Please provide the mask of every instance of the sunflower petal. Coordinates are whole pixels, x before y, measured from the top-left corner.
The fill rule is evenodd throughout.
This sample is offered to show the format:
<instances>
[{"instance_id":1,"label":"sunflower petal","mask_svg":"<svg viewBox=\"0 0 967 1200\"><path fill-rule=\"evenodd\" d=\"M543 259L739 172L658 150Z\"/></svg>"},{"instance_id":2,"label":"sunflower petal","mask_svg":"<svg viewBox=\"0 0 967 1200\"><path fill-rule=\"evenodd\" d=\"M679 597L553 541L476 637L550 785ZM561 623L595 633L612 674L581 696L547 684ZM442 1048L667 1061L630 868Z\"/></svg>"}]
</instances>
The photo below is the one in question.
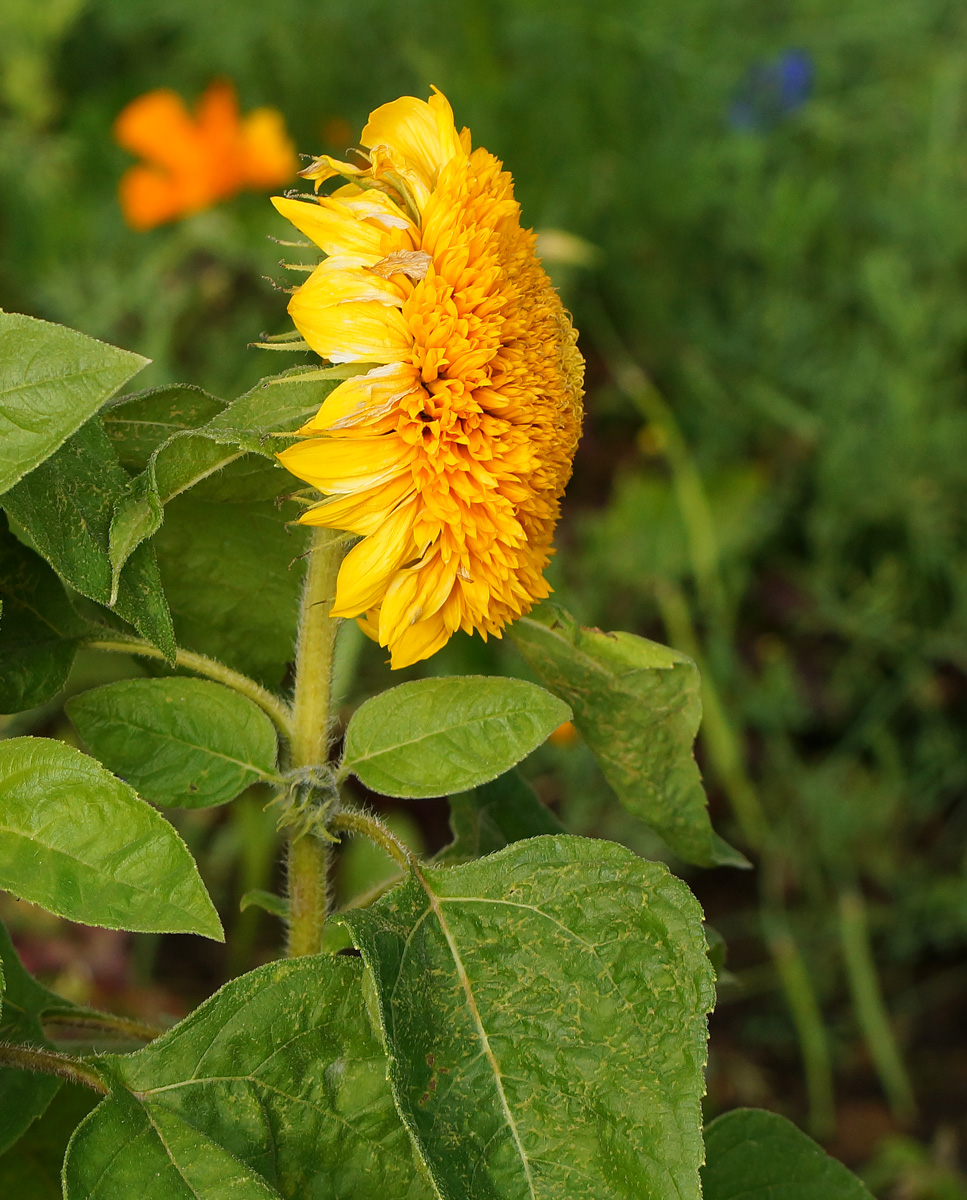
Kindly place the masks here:
<instances>
[{"instance_id":1,"label":"sunflower petal","mask_svg":"<svg viewBox=\"0 0 967 1200\"><path fill-rule=\"evenodd\" d=\"M440 613L435 614L408 627L390 644L392 669L399 669L430 657L444 646L451 636Z\"/></svg>"},{"instance_id":2,"label":"sunflower petal","mask_svg":"<svg viewBox=\"0 0 967 1200\"><path fill-rule=\"evenodd\" d=\"M419 374L410 364L391 363L372 370L366 374L349 379L333 390L323 403L318 412L299 432L305 434L338 431L374 421L388 414L399 400L420 388Z\"/></svg>"},{"instance_id":3,"label":"sunflower petal","mask_svg":"<svg viewBox=\"0 0 967 1200\"><path fill-rule=\"evenodd\" d=\"M292 296L288 310L298 330L316 353L334 363L361 362L391 363L408 357L413 340L399 310L376 302L347 302L323 307L313 303L311 297L301 289Z\"/></svg>"},{"instance_id":4,"label":"sunflower petal","mask_svg":"<svg viewBox=\"0 0 967 1200\"><path fill-rule=\"evenodd\" d=\"M330 615L337 617L353 616L376 605L384 593L387 582L403 563L415 556L417 548L412 535L413 501L402 505L387 517L373 534L362 539L347 555L343 561L338 574L335 601Z\"/></svg>"},{"instance_id":5,"label":"sunflower petal","mask_svg":"<svg viewBox=\"0 0 967 1200\"><path fill-rule=\"evenodd\" d=\"M411 449L396 436L365 438L309 438L294 444L276 456L292 474L327 493L344 494L378 486L403 472L412 454Z\"/></svg>"},{"instance_id":6,"label":"sunflower petal","mask_svg":"<svg viewBox=\"0 0 967 1200\"><path fill-rule=\"evenodd\" d=\"M381 642L385 645L397 642L407 628L439 612L446 602L456 582L456 574L454 569L441 563L438 555L432 555L427 562L398 572L389 585L380 607L379 624Z\"/></svg>"},{"instance_id":7,"label":"sunflower petal","mask_svg":"<svg viewBox=\"0 0 967 1200\"><path fill-rule=\"evenodd\" d=\"M338 529L364 536L373 534L399 503L413 493L412 478L407 474L402 474L363 491L357 491L322 502L305 512L299 519L301 524Z\"/></svg>"},{"instance_id":8,"label":"sunflower petal","mask_svg":"<svg viewBox=\"0 0 967 1200\"><path fill-rule=\"evenodd\" d=\"M273 197L272 202L278 212L285 217L327 254L337 252L344 254L355 251L382 257L383 231L374 225L359 220L343 202L326 198L316 201L302 201L291 198Z\"/></svg>"},{"instance_id":9,"label":"sunflower petal","mask_svg":"<svg viewBox=\"0 0 967 1200\"><path fill-rule=\"evenodd\" d=\"M328 306L350 302L373 302L401 308L404 298L399 287L389 280L361 267L346 267L334 266L332 258L326 258L313 272L299 290L303 303L313 305Z\"/></svg>"},{"instance_id":10,"label":"sunflower petal","mask_svg":"<svg viewBox=\"0 0 967 1200\"><path fill-rule=\"evenodd\" d=\"M431 185L435 182L441 168L451 159L464 152L454 124L452 110L444 97L437 92L428 103L408 95L381 106L370 114L369 120L362 133L361 142L367 146L387 145L423 175L427 184Z\"/></svg>"}]
</instances>

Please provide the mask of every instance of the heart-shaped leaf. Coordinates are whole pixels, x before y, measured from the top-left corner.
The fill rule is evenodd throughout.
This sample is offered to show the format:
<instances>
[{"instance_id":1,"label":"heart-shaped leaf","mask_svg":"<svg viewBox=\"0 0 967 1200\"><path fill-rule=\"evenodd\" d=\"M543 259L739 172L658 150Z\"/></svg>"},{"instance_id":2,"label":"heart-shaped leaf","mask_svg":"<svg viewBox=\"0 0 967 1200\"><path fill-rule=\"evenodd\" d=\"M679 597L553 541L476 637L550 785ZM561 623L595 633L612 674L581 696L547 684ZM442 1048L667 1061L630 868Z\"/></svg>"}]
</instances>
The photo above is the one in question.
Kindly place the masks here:
<instances>
[{"instance_id":1,"label":"heart-shaped leaf","mask_svg":"<svg viewBox=\"0 0 967 1200\"><path fill-rule=\"evenodd\" d=\"M683 860L705 866L721 865L748 866L746 859L715 834L708 817L707 800L692 748L701 720L700 679L694 662L679 652L629 633L608 633L580 626L566 611L546 603L511 628L511 636L529 664L550 690L573 706L574 721L622 803L633 814L654 829Z\"/></svg>"},{"instance_id":2,"label":"heart-shaped leaf","mask_svg":"<svg viewBox=\"0 0 967 1200\"><path fill-rule=\"evenodd\" d=\"M409 798L430 797L465 791L506 772L545 740L549 733L570 717L570 708L543 689L523 680L467 676L426 679L402 684L367 701L353 714L346 733L343 769L356 775L369 788L384 795Z\"/></svg>"},{"instance_id":3,"label":"heart-shaped leaf","mask_svg":"<svg viewBox=\"0 0 967 1200\"><path fill-rule=\"evenodd\" d=\"M213 681L179 678L125 680L83 693L68 702L67 712L87 746L108 768L131 784L141 796L155 803L197 808L227 803L256 780L275 777L277 747L274 726L262 710L245 697Z\"/></svg>"},{"instance_id":4,"label":"heart-shaped leaf","mask_svg":"<svg viewBox=\"0 0 967 1200\"><path fill-rule=\"evenodd\" d=\"M704 1200L873 1200L860 1180L784 1117L764 1110L737 1109L718 1117L706 1129L706 1163L702 1170Z\"/></svg>"},{"instance_id":5,"label":"heart-shaped leaf","mask_svg":"<svg viewBox=\"0 0 967 1200\"><path fill-rule=\"evenodd\" d=\"M324 955L272 963L233 981L163 1036L133 1055L100 1055L96 1068L113 1084L113 1092L79 1129L70 1147L65 1168L66 1200L87 1200L92 1196L137 1196L155 1200L221 1200L225 1195L250 1200L279 1195L287 1200L430 1200L432 1190L414 1161L411 1143L395 1109L386 1077L386 1057L368 1017L363 991L364 971L359 961ZM239 1190L212 1191L218 1172L202 1174L208 1157ZM162 1190L156 1178L166 1181L171 1191Z\"/></svg>"},{"instance_id":6,"label":"heart-shaped leaf","mask_svg":"<svg viewBox=\"0 0 967 1200\"><path fill-rule=\"evenodd\" d=\"M660 864L647 862L617 844L573 837L540 837L516 843L490 857L458 867L413 869L410 879L371 906L342 916L375 979L394 1095L444 1200L492 1200L497 1197L600 1200L698 1200L706 1018L714 993L698 905L685 885Z\"/></svg>"},{"instance_id":7,"label":"heart-shaped leaf","mask_svg":"<svg viewBox=\"0 0 967 1200\"><path fill-rule=\"evenodd\" d=\"M0 493L4 493L56 451L73 434L103 405L117 389L147 364L148 360L58 325L21 315L0 312Z\"/></svg>"},{"instance_id":8,"label":"heart-shaped leaf","mask_svg":"<svg viewBox=\"0 0 967 1200\"><path fill-rule=\"evenodd\" d=\"M66 918L87 924L136 931L193 932L222 941L221 925L188 850L171 825L126 785L85 754L52 739L22 737L0 742L0 887Z\"/></svg>"}]
</instances>

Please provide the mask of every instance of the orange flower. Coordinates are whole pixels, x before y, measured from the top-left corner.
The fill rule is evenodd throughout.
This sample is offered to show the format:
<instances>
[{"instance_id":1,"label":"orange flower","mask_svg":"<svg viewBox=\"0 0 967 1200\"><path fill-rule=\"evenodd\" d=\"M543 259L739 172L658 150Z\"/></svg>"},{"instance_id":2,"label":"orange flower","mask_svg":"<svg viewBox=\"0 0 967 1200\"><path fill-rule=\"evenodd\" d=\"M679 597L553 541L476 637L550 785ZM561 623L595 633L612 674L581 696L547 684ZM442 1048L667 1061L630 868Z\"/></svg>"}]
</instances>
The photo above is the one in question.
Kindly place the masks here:
<instances>
[{"instance_id":1,"label":"orange flower","mask_svg":"<svg viewBox=\"0 0 967 1200\"><path fill-rule=\"evenodd\" d=\"M577 741L578 737L577 730L573 722L569 720L560 725L549 735L548 740L551 744L563 747L572 745Z\"/></svg>"},{"instance_id":2,"label":"orange flower","mask_svg":"<svg viewBox=\"0 0 967 1200\"><path fill-rule=\"evenodd\" d=\"M162 87L134 99L119 115L114 126L114 138L124 148L148 161L126 171L119 184L119 198L126 222L141 231L202 210L245 189L268 190L292 180L299 165L280 112L262 107L241 118L234 86L229 81L216 81L201 95L194 118L178 93Z\"/></svg>"}]
</instances>

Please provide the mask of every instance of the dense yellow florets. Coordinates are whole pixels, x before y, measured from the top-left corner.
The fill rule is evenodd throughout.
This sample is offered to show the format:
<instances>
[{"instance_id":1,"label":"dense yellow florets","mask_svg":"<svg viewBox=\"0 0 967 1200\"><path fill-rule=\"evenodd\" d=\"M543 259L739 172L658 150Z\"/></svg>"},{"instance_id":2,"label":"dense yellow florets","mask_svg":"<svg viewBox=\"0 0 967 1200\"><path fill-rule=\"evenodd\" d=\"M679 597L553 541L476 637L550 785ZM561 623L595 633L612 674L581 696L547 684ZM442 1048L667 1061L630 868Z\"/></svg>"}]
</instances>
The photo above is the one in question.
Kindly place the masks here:
<instances>
[{"instance_id":1,"label":"dense yellow florets","mask_svg":"<svg viewBox=\"0 0 967 1200\"><path fill-rule=\"evenodd\" d=\"M393 667L408 665L437 651L457 628L495 635L550 592L542 576L580 430L583 368L571 322L534 253L534 234L521 229L510 176L487 150L471 151L468 131L457 134L447 100L437 93L426 103L407 96L374 112L363 134L369 164L357 166L320 157L303 174L319 182L338 174L354 180L328 197L275 201L277 208L329 255L291 299L290 314L308 344L329 361L370 364L369 370L339 385L301 432L304 438L279 456L287 468L331 497L303 514L302 521L363 535L341 565L333 616L361 616L362 628L390 649Z\"/></svg>"}]
</instances>

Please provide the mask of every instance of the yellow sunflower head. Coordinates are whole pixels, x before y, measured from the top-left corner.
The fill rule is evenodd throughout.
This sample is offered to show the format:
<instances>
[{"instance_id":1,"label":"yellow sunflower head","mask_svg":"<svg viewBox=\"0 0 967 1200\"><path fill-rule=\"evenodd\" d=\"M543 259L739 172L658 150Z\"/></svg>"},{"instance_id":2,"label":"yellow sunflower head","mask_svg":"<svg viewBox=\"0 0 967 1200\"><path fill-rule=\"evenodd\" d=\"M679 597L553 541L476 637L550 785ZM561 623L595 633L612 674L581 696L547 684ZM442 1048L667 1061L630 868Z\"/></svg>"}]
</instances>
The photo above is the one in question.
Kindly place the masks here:
<instances>
[{"instance_id":1,"label":"yellow sunflower head","mask_svg":"<svg viewBox=\"0 0 967 1200\"><path fill-rule=\"evenodd\" d=\"M581 427L583 366L570 320L534 252L535 235L521 228L511 177L486 149L472 150L468 129L457 134L449 102L436 90L427 102L405 96L372 112L361 138L365 151L356 165L321 156L301 173L319 184L337 175L350 181L327 196L273 200L278 210L327 255L292 298L288 310L308 346L332 363L360 363L360 373L337 386L280 459L289 470L327 495L300 520L362 536L341 564L332 616L359 617L362 628L390 650L393 668L431 656L459 629L495 635L550 593L542 574L553 551L550 543Z\"/></svg>"}]
</instances>

